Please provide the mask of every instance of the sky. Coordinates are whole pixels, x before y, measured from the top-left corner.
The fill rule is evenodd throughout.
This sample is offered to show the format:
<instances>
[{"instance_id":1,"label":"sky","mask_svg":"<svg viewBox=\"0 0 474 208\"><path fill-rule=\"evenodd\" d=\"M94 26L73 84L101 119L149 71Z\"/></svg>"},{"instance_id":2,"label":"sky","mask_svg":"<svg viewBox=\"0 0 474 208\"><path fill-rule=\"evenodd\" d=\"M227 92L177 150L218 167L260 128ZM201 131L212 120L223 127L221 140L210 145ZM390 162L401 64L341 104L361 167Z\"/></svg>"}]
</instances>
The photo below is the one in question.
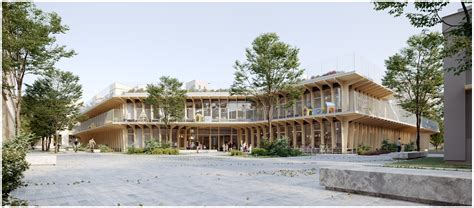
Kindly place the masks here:
<instances>
[{"instance_id":1,"label":"sky","mask_svg":"<svg viewBox=\"0 0 474 208\"><path fill-rule=\"evenodd\" d=\"M275 32L280 36L280 40L300 49L299 58L307 76L322 74L331 70L350 71L355 70L379 82L384 74L384 60L398 52L404 46L408 37L420 33L422 29L411 26L405 17L395 18L384 11L374 11L372 3L342 3L337 3L35 3L39 8L48 12L54 11L62 17L63 24L68 25L70 29L66 34L57 35L57 43L77 52L77 56L67 59L63 59L55 65L60 69L70 71L79 76L83 89L83 98L85 102L114 82L135 86L139 84L156 83L162 75L175 77L184 83L195 79L208 81L211 89L227 88L232 84L234 70L233 66L236 60L244 60L244 51L258 35L269 32ZM442 16L456 12L460 5L453 3L441 12ZM431 31L441 31L441 26L434 26ZM25 82L30 83L36 78L30 76Z\"/></svg>"}]
</instances>

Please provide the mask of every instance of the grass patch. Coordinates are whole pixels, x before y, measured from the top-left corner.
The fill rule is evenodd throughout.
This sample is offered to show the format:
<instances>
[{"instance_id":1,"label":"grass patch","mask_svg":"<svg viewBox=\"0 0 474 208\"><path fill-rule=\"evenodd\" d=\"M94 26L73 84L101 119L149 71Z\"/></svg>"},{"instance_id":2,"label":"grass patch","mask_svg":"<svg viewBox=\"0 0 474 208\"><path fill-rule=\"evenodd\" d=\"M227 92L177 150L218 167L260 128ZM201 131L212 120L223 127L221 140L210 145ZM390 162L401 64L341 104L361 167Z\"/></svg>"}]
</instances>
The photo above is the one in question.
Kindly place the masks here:
<instances>
[{"instance_id":1,"label":"grass patch","mask_svg":"<svg viewBox=\"0 0 474 208\"><path fill-rule=\"evenodd\" d=\"M425 157L427 158L422 158L409 160L399 161L384 165L387 167L411 168L440 168L459 169L472 169L472 165L464 164L460 164L446 163L442 157Z\"/></svg>"}]
</instances>

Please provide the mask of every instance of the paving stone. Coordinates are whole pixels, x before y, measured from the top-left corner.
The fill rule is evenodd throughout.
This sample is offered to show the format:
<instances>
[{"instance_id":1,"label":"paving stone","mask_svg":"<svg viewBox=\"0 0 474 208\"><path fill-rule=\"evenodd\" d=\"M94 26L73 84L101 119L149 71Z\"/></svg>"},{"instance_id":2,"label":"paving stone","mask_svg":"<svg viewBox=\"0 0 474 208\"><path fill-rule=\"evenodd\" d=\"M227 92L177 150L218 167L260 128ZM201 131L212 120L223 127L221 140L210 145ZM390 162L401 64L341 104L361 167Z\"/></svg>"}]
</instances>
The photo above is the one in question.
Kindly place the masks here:
<instances>
[{"instance_id":1,"label":"paving stone","mask_svg":"<svg viewBox=\"0 0 474 208\"><path fill-rule=\"evenodd\" d=\"M388 156L325 155L285 158L252 158L232 157L215 154L183 155L171 156L141 155L130 155L118 153L104 153L94 154L77 152L57 155L57 166L33 166L25 172L25 179L30 185L18 189L13 192L13 196L30 201L30 205L75 206L82 205L116 206L119 202L122 206L129 205L133 206L140 205L267 205L420 205L415 203L397 200L381 199L376 197L357 195L348 196L343 193L326 190L319 185L319 168L334 166L375 166L394 161ZM35 183L44 183L35 187ZM43 185L49 181L50 185Z\"/></svg>"}]
</instances>

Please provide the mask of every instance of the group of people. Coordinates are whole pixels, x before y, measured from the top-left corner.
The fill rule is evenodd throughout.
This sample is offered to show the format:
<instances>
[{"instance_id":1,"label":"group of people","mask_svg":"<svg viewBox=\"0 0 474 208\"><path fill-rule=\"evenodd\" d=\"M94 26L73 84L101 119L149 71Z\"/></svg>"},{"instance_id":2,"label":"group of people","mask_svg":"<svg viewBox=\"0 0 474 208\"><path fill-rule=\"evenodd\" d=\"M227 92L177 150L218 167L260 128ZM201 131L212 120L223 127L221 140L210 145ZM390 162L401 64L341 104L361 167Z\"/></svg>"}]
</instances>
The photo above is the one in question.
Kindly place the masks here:
<instances>
[{"instance_id":1,"label":"group of people","mask_svg":"<svg viewBox=\"0 0 474 208\"><path fill-rule=\"evenodd\" d=\"M236 148L235 144L231 143L233 142L227 143L227 142L223 144L222 147L222 151L225 152L229 152Z\"/></svg>"},{"instance_id":2,"label":"group of people","mask_svg":"<svg viewBox=\"0 0 474 208\"><path fill-rule=\"evenodd\" d=\"M242 152L251 152L252 146L250 145L246 145L248 144L244 142L241 146L240 149Z\"/></svg>"},{"instance_id":3,"label":"group of people","mask_svg":"<svg viewBox=\"0 0 474 208\"><path fill-rule=\"evenodd\" d=\"M96 147L96 143L94 139L95 138L91 138L88 142L88 147L89 147L91 152L93 153L94 151L95 145ZM73 147L74 151L77 152L79 147L79 142L77 138L76 137L73 143L74 144Z\"/></svg>"}]
</instances>

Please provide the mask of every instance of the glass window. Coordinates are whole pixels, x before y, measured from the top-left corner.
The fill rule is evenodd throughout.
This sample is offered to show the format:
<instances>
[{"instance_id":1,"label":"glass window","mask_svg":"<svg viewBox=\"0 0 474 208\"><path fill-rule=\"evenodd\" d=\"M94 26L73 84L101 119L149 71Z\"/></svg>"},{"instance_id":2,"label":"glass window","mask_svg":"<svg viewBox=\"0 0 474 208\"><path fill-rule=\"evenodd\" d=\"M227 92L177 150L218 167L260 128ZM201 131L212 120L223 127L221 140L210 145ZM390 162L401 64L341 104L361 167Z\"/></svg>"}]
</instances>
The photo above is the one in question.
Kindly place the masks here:
<instances>
[{"instance_id":1,"label":"glass window","mask_svg":"<svg viewBox=\"0 0 474 208\"><path fill-rule=\"evenodd\" d=\"M254 102L248 101L247 103L246 118L248 121L252 121L255 120L255 111L256 107Z\"/></svg>"},{"instance_id":2,"label":"glass window","mask_svg":"<svg viewBox=\"0 0 474 208\"><path fill-rule=\"evenodd\" d=\"M193 121L194 119L194 115L193 102L189 100L186 103L187 119L186 117L187 121Z\"/></svg>"},{"instance_id":3,"label":"glass window","mask_svg":"<svg viewBox=\"0 0 474 208\"><path fill-rule=\"evenodd\" d=\"M229 112L229 120L233 120L237 119L237 113L238 105L237 101L233 100L231 102L230 100L228 104Z\"/></svg>"},{"instance_id":4,"label":"glass window","mask_svg":"<svg viewBox=\"0 0 474 208\"><path fill-rule=\"evenodd\" d=\"M203 115L202 106L201 100L194 100L195 104L195 120L198 122L202 122L204 119Z\"/></svg>"},{"instance_id":5,"label":"glass window","mask_svg":"<svg viewBox=\"0 0 474 208\"><path fill-rule=\"evenodd\" d=\"M285 108L286 103L284 98L280 98L279 105L279 118L285 118L286 114L286 106Z\"/></svg>"},{"instance_id":6,"label":"glass window","mask_svg":"<svg viewBox=\"0 0 474 208\"><path fill-rule=\"evenodd\" d=\"M221 115L220 119L221 121L225 121L229 118L227 118L228 114L227 109L227 100L220 100L220 107Z\"/></svg>"},{"instance_id":7,"label":"glass window","mask_svg":"<svg viewBox=\"0 0 474 208\"><path fill-rule=\"evenodd\" d=\"M210 104L210 100L206 99L204 100L203 101L204 111L204 115L205 117L210 116L212 115L210 115L211 113Z\"/></svg>"},{"instance_id":8,"label":"glass window","mask_svg":"<svg viewBox=\"0 0 474 208\"><path fill-rule=\"evenodd\" d=\"M219 119L219 101L217 100L212 100L211 104L212 114L212 121L218 121Z\"/></svg>"},{"instance_id":9,"label":"glass window","mask_svg":"<svg viewBox=\"0 0 474 208\"><path fill-rule=\"evenodd\" d=\"M328 105L326 104L331 103L332 103L331 96L331 92L330 88L323 90L324 96L324 101L323 106L324 104L323 113L327 113L329 112L328 109Z\"/></svg>"},{"instance_id":10,"label":"glass window","mask_svg":"<svg viewBox=\"0 0 474 208\"><path fill-rule=\"evenodd\" d=\"M130 128L127 129L128 135L128 146L134 146L134 133L133 128L128 127Z\"/></svg>"},{"instance_id":11,"label":"glass window","mask_svg":"<svg viewBox=\"0 0 474 208\"><path fill-rule=\"evenodd\" d=\"M243 116L245 116L246 106L246 102L244 100L240 100L239 102L238 100L238 119L239 121L243 121L245 117Z\"/></svg>"}]
</instances>

